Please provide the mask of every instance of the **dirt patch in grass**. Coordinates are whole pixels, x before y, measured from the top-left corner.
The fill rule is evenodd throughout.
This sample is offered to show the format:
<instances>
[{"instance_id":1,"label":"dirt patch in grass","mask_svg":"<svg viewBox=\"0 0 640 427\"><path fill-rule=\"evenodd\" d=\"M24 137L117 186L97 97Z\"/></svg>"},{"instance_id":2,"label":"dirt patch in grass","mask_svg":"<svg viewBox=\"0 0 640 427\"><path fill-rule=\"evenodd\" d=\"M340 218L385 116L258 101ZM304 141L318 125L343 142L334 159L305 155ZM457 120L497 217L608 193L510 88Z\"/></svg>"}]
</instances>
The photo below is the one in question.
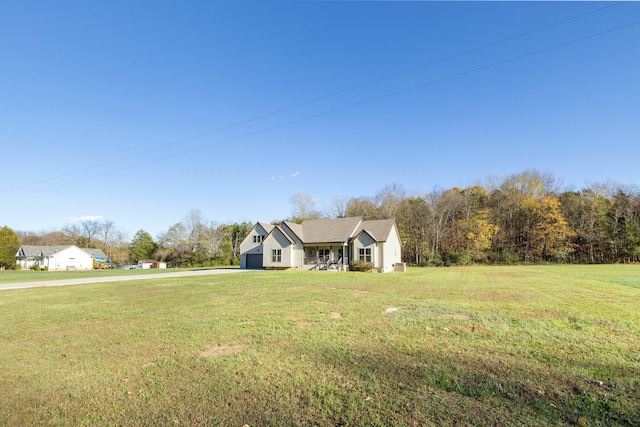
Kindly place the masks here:
<instances>
[{"instance_id":1,"label":"dirt patch in grass","mask_svg":"<svg viewBox=\"0 0 640 427\"><path fill-rule=\"evenodd\" d=\"M490 333L491 332L487 329L482 327L477 326L473 326L469 328L468 327L468 331L474 333L484 335L489 335Z\"/></svg>"},{"instance_id":2,"label":"dirt patch in grass","mask_svg":"<svg viewBox=\"0 0 640 427\"><path fill-rule=\"evenodd\" d=\"M224 356L239 353L247 350L249 346L241 344L236 345L225 345L213 347L210 348L201 353L200 352L200 357L207 357L212 358Z\"/></svg>"},{"instance_id":3,"label":"dirt patch in grass","mask_svg":"<svg viewBox=\"0 0 640 427\"><path fill-rule=\"evenodd\" d=\"M450 314L445 316L445 317L458 320L473 320L473 316L470 315L465 313L456 313L454 314Z\"/></svg>"},{"instance_id":4,"label":"dirt patch in grass","mask_svg":"<svg viewBox=\"0 0 640 427\"><path fill-rule=\"evenodd\" d=\"M298 327L303 328L309 328L312 324L311 322L302 320L296 320L296 323Z\"/></svg>"}]
</instances>

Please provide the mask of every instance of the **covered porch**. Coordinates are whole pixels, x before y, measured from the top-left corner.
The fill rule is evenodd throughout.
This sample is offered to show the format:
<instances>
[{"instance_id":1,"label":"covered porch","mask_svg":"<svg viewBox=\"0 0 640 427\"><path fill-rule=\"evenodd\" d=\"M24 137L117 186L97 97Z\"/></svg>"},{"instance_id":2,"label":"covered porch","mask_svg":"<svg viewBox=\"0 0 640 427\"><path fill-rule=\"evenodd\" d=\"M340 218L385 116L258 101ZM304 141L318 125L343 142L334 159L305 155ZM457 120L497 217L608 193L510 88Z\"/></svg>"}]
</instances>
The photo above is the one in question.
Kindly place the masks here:
<instances>
[{"instance_id":1,"label":"covered porch","mask_svg":"<svg viewBox=\"0 0 640 427\"><path fill-rule=\"evenodd\" d=\"M348 270L349 262L349 247L345 244L319 244L317 245L310 245L304 246L304 252L303 269L310 270L343 271Z\"/></svg>"}]
</instances>

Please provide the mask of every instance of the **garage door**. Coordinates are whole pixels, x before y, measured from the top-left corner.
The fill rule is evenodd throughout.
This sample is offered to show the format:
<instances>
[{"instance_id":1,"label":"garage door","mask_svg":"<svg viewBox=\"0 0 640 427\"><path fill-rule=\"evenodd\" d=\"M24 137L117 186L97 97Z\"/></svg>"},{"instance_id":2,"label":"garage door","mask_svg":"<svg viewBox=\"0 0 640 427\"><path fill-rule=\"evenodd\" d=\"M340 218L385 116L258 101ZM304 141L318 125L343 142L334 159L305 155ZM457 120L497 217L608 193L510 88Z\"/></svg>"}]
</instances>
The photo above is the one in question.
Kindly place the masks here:
<instances>
[{"instance_id":1,"label":"garage door","mask_svg":"<svg viewBox=\"0 0 640 427\"><path fill-rule=\"evenodd\" d=\"M261 254L247 254L246 257L246 268L249 269L262 269L263 267L263 255Z\"/></svg>"}]
</instances>

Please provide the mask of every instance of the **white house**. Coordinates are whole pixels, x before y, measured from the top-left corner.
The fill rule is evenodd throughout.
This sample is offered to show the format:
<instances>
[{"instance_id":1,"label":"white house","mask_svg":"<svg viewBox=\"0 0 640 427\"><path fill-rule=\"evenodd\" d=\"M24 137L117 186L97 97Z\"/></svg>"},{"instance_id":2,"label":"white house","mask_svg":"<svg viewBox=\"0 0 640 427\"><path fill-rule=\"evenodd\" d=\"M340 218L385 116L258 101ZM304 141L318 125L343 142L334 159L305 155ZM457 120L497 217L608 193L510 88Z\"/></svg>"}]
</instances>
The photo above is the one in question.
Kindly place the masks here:
<instances>
[{"instance_id":1,"label":"white house","mask_svg":"<svg viewBox=\"0 0 640 427\"><path fill-rule=\"evenodd\" d=\"M94 268L94 260L98 259L105 260L107 258L103 251L99 249L82 249L74 245L56 246L44 246L22 245L16 254L16 265L23 269L29 269L37 266L43 269L45 268L51 271L68 270L89 270Z\"/></svg>"},{"instance_id":2,"label":"white house","mask_svg":"<svg viewBox=\"0 0 640 427\"><path fill-rule=\"evenodd\" d=\"M397 226L394 219L365 221L358 217L348 218L307 220L299 224L286 221L276 225L257 223L242 243L240 259L242 268L288 269L293 268L313 270L346 270L351 262L356 260L372 264L377 271L382 272L394 271L396 264L401 264L401 245Z\"/></svg>"}]
</instances>

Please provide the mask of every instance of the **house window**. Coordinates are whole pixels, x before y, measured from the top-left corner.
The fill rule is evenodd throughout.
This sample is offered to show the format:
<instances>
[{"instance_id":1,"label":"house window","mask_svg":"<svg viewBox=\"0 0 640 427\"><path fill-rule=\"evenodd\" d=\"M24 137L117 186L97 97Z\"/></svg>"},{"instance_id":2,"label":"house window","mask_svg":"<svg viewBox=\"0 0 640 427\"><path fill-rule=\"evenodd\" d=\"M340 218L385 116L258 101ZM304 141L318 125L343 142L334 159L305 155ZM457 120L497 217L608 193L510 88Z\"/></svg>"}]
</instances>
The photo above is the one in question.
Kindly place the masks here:
<instances>
[{"instance_id":1,"label":"house window","mask_svg":"<svg viewBox=\"0 0 640 427\"><path fill-rule=\"evenodd\" d=\"M328 249L319 249L319 261L321 262L325 262L329 261L330 255L330 250Z\"/></svg>"},{"instance_id":2,"label":"house window","mask_svg":"<svg viewBox=\"0 0 640 427\"><path fill-rule=\"evenodd\" d=\"M368 263L372 262L371 252L371 248L360 248L359 251L359 260L364 262L368 262Z\"/></svg>"},{"instance_id":3,"label":"house window","mask_svg":"<svg viewBox=\"0 0 640 427\"><path fill-rule=\"evenodd\" d=\"M264 240L262 235L254 235L253 238L253 242L255 243L259 243L263 241Z\"/></svg>"},{"instance_id":4,"label":"house window","mask_svg":"<svg viewBox=\"0 0 640 427\"><path fill-rule=\"evenodd\" d=\"M282 250L280 249L273 249L272 252L272 262L277 263L275 262L279 263L282 262Z\"/></svg>"}]
</instances>

